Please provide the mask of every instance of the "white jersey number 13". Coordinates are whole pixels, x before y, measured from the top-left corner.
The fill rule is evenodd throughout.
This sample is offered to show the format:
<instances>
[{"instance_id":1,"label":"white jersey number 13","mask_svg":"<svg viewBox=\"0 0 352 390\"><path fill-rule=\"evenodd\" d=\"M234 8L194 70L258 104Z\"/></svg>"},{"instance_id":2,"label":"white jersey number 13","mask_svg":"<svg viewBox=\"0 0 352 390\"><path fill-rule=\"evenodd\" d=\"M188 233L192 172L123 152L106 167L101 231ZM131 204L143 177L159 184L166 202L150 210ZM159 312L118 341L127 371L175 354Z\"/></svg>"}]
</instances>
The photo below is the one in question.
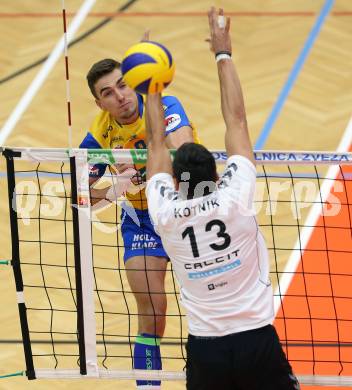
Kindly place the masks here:
<instances>
[{"instance_id":1,"label":"white jersey number 13","mask_svg":"<svg viewBox=\"0 0 352 390\"><path fill-rule=\"evenodd\" d=\"M226 232L226 225L220 220L216 219L207 223L205 227L206 232L212 231L213 227L217 227L219 229L217 233L217 237L221 238L224 240L221 244L213 243L209 245L213 250L218 251L225 249L230 245L231 241L231 237ZM188 236L190 240L190 243L192 251L193 257L200 257L194 229L191 225L184 230L182 234L182 238L184 239Z\"/></svg>"}]
</instances>

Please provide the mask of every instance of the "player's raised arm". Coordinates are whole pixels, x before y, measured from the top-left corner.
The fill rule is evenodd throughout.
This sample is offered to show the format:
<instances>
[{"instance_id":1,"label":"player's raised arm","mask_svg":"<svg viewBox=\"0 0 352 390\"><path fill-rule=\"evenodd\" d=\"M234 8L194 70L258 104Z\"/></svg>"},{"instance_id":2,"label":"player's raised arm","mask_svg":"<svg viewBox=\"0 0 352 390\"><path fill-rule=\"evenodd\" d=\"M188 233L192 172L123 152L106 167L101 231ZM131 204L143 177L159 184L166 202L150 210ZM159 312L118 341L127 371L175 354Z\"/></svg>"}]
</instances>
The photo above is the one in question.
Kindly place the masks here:
<instances>
[{"instance_id":1,"label":"player's raised arm","mask_svg":"<svg viewBox=\"0 0 352 390\"><path fill-rule=\"evenodd\" d=\"M146 124L148 148L147 169L147 179L150 179L154 175L162 172L172 174L172 167L170 154L165 141L165 122L160 93L148 94L146 100Z\"/></svg>"},{"instance_id":2,"label":"player's raised arm","mask_svg":"<svg viewBox=\"0 0 352 390\"><path fill-rule=\"evenodd\" d=\"M228 155L238 154L246 157L254 163L253 151L248 131L246 115L240 81L231 58L232 52L230 33L230 18L223 15L223 10L216 11L213 6L208 13L210 33L210 46L216 57L220 84L221 96L221 107L226 126L225 141L226 150Z\"/></svg>"}]
</instances>

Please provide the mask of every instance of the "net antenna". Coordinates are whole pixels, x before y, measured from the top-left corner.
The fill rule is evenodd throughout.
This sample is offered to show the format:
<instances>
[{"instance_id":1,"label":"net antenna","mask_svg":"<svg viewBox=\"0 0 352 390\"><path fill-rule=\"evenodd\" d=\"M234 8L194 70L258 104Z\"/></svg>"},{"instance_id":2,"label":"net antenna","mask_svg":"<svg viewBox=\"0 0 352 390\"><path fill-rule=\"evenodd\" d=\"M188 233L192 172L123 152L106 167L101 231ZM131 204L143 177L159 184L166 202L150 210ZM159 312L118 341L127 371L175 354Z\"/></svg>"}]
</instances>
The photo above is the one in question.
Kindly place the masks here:
<instances>
[{"instance_id":1,"label":"net antenna","mask_svg":"<svg viewBox=\"0 0 352 390\"><path fill-rule=\"evenodd\" d=\"M41 87L53 68L60 57L63 49L63 37L61 37L37 74L21 98L1 129L0 134L0 145L4 145L6 140L12 132L14 128L30 104L34 97ZM68 41L72 40L76 32L97 0L84 0L82 5L73 19L68 30Z\"/></svg>"},{"instance_id":2,"label":"net antenna","mask_svg":"<svg viewBox=\"0 0 352 390\"><path fill-rule=\"evenodd\" d=\"M70 82L69 73L69 69L68 48L67 27L66 20L67 22L66 15L65 0L62 0L62 14L64 35L64 52L65 66L66 88L66 99L67 107L68 129L68 145L69 149L72 149L72 126L71 105Z\"/></svg>"}]
</instances>

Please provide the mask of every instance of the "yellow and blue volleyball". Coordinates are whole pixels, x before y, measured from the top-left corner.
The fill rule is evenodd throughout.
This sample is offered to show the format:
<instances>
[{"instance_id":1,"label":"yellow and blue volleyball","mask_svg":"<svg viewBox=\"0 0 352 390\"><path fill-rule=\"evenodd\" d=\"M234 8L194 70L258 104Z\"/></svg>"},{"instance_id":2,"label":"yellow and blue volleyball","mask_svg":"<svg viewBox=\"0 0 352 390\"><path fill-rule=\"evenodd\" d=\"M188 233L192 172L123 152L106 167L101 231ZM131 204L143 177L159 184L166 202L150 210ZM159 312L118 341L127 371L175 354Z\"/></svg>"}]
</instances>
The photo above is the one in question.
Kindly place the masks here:
<instances>
[{"instance_id":1,"label":"yellow and blue volleyball","mask_svg":"<svg viewBox=\"0 0 352 390\"><path fill-rule=\"evenodd\" d=\"M149 93L155 93L160 92L169 85L173 78L175 70L175 66L171 54L167 48L159 43L150 41L144 41L134 45L128 49L123 58L121 65L121 71L126 84L132 88L137 92L144 94Z\"/></svg>"}]
</instances>

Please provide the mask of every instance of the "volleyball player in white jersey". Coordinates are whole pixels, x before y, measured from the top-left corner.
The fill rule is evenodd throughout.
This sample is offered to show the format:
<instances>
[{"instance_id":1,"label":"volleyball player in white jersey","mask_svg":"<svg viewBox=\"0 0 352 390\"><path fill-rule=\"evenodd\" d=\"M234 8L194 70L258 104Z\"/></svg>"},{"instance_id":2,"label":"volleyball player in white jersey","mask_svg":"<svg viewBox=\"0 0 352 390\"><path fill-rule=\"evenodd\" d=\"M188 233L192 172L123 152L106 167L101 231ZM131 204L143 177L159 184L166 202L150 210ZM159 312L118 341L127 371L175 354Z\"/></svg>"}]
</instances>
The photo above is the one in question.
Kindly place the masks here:
<instances>
[{"instance_id":1,"label":"volleyball player in white jersey","mask_svg":"<svg viewBox=\"0 0 352 390\"><path fill-rule=\"evenodd\" d=\"M299 389L299 385L286 358L272 323L274 315L272 290L269 278L269 265L267 248L258 227L252 208L256 177L252 148L248 133L244 104L239 80L231 59L230 20L226 18L223 27L217 22L223 11L209 10L210 41L211 48L215 52L220 82L222 111L226 126L225 142L228 158L226 170L219 180L214 157L205 147L191 143L185 144L178 149L172 164L165 140L164 121L160 94L148 95L146 109L148 140L147 183L147 197L150 214L172 263L179 282L182 302L187 311L189 334L187 346L187 390L288 390Z\"/></svg>"}]
</instances>

